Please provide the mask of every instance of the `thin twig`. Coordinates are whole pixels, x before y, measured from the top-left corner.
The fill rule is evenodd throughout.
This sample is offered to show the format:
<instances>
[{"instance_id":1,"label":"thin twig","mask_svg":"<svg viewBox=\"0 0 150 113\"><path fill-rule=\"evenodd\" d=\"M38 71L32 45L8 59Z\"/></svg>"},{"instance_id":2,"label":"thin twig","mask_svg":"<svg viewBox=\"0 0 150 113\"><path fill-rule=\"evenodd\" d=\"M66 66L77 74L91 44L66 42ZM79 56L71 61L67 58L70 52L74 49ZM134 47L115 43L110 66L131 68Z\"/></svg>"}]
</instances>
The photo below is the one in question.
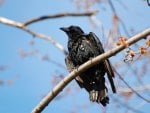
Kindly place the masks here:
<instances>
[{"instance_id":1,"label":"thin twig","mask_svg":"<svg viewBox=\"0 0 150 113\"><path fill-rule=\"evenodd\" d=\"M150 103L150 100L149 100L145 98L141 95L128 84L119 73L115 70L114 69L115 72L124 83L129 87L132 91L133 92L140 98L149 103Z\"/></svg>"},{"instance_id":2,"label":"thin twig","mask_svg":"<svg viewBox=\"0 0 150 113\"><path fill-rule=\"evenodd\" d=\"M149 5L150 7L150 3L149 0L147 0L148 7Z\"/></svg>"},{"instance_id":3,"label":"thin twig","mask_svg":"<svg viewBox=\"0 0 150 113\"><path fill-rule=\"evenodd\" d=\"M124 23L122 19L118 16L117 11L116 11L114 6L111 0L108 0L108 2L114 15L116 16L121 24L124 31L127 35L128 36L130 36L125 24Z\"/></svg>"},{"instance_id":4,"label":"thin twig","mask_svg":"<svg viewBox=\"0 0 150 113\"><path fill-rule=\"evenodd\" d=\"M141 92L150 90L150 84L144 84L146 85L135 86L137 87L132 87L132 90L133 89L137 92ZM119 93L124 93L133 92L131 89L131 88L125 88L119 87L117 91Z\"/></svg>"},{"instance_id":5,"label":"thin twig","mask_svg":"<svg viewBox=\"0 0 150 113\"><path fill-rule=\"evenodd\" d=\"M26 26L33 23L41 21L48 19L57 18L65 17L69 17L74 16L72 17L86 16L90 16L94 15L99 11L92 11L90 12L76 13L63 13L51 15L41 16L42 17L33 18L23 23L24 25L25 26Z\"/></svg>"},{"instance_id":6,"label":"thin twig","mask_svg":"<svg viewBox=\"0 0 150 113\"><path fill-rule=\"evenodd\" d=\"M127 109L132 111L136 113L143 113L143 112L136 109L132 107L125 103L124 103L117 98L116 98L113 96L112 96L114 101L116 102L124 108L125 107Z\"/></svg>"},{"instance_id":7,"label":"thin twig","mask_svg":"<svg viewBox=\"0 0 150 113\"><path fill-rule=\"evenodd\" d=\"M28 28L29 27L24 26L24 24L23 23L14 21L3 17L0 17L0 23L1 23L11 26L16 27L22 30L23 30L28 33L35 37L39 37L40 38L48 41L54 45L56 47L63 52L63 54L67 55L68 53L63 46L56 41L51 37L43 34L37 33Z\"/></svg>"},{"instance_id":8,"label":"thin twig","mask_svg":"<svg viewBox=\"0 0 150 113\"><path fill-rule=\"evenodd\" d=\"M124 31L129 38L130 35L125 24L122 19L118 17L119 21L121 24Z\"/></svg>"},{"instance_id":9,"label":"thin twig","mask_svg":"<svg viewBox=\"0 0 150 113\"><path fill-rule=\"evenodd\" d=\"M114 14L116 14L116 11L113 4L111 0L108 0L108 2Z\"/></svg>"},{"instance_id":10,"label":"thin twig","mask_svg":"<svg viewBox=\"0 0 150 113\"><path fill-rule=\"evenodd\" d=\"M101 61L106 59L118 53L127 47L125 45L121 45L114 48L113 49L106 52L90 60L83 64L73 71L67 76L56 85L53 89L53 90L48 93L47 96L44 97L40 102L32 111L32 113L38 113L42 112L47 105L61 92L68 83L72 81L75 77L79 75L85 71L89 68L97 64ZM149 34L150 36L150 28L143 31L144 32L139 33L136 35L127 40L126 44L127 42L129 45L133 45L131 44L135 43L140 40L147 37Z\"/></svg>"}]
</instances>

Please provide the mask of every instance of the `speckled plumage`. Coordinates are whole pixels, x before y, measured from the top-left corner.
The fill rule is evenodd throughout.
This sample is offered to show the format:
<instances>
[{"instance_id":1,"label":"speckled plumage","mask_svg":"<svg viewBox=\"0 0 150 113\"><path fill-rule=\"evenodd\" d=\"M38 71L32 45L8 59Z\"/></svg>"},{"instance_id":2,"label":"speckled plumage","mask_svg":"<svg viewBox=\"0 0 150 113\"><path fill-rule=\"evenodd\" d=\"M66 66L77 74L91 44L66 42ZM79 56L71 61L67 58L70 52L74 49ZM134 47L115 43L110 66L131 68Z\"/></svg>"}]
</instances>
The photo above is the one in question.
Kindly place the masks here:
<instances>
[{"instance_id":1,"label":"speckled plumage","mask_svg":"<svg viewBox=\"0 0 150 113\"><path fill-rule=\"evenodd\" d=\"M65 61L69 71L71 72L74 68L78 68L79 66L92 58L93 58L105 52L100 41L96 35L94 33L90 32L89 34L85 34L81 28L77 26L71 26L67 28L62 28L60 29L67 33L68 37L68 48L69 54L66 58ZM105 80L104 76L106 72L112 88L112 90L115 94L116 93L116 89L113 80L114 74L109 61L107 58L106 60L92 67L77 77L76 78L77 83L78 83L81 88L85 88L89 93L90 97L89 95L91 101L100 103L104 106L106 106L109 102L109 98L107 94L107 89L105 85Z\"/></svg>"}]
</instances>

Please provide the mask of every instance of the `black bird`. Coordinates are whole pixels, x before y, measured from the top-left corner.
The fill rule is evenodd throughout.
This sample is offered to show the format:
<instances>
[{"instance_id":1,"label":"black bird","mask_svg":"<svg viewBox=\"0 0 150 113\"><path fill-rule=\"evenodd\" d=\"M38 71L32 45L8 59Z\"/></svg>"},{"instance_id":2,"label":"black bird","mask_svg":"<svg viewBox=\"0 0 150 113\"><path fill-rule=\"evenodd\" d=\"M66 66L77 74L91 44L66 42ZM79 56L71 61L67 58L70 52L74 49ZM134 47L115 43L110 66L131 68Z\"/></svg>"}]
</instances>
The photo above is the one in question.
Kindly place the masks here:
<instances>
[{"instance_id":1,"label":"black bird","mask_svg":"<svg viewBox=\"0 0 150 113\"><path fill-rule=\"evenodd\" d=\"M100 41L96 35L92 32L88 33L90 34L85 34L81 28L77 26L71 26L67 28L59 28L62 30L68 35L68 49L69 53L65 60L67 67L70 72L74 69L79 67L80 65L93 58L105 52L102 45ZM114 74L110 63L108 59L107 59L92 67L80 75L75 78L77 82L81 88L85 88L89 93L90 100L93 102L101 103L104 107L105 106L109 103L109 98L107 94L108 91L106 86L105 85L105 80L104 76L106 72L110 83L113 93L116 93L116 89L113 80Z\"/></svg>"}]
</instances>

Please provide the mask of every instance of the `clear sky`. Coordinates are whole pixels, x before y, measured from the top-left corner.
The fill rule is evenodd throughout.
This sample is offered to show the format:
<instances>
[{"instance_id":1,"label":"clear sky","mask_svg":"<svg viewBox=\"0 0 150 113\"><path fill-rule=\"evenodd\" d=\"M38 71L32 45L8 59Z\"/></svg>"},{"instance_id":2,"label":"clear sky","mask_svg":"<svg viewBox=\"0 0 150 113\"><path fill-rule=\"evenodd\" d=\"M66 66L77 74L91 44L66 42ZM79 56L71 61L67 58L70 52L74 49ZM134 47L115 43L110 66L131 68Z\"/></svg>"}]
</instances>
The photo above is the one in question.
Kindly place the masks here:
<instances>
[{"instance_id":1,"label":"clear sky","mask_svg":"<svg viewBox=\"0 0 150 113\"><path fill-rule=\"evenodd\" d=\"M42 60L43 55L48 55L52 59L57 62L64 65L64 56L58 49L48 42L44 40L38 38L34 38L30 35L23 31L6 25L0 24L0 66L6 66L6 71L0 71L0 80L4 80L4 84L0 86L0 113L27 113L31 112L32 108L37 104L46 93L52 89L52 80L53 76L58 74L62 74L66 75L67 71L51 62L47 62ZM3 4L0 5L0 16L9 18L10 19L22 22L34 17L51 14L67 12L74 12L79 11L75 6L73 0L9 0L4 0ZM67 86L68 89L74 86L78 91L71 91L71 93L62 93L62 95L67 95L61 98L54 101L45 109L43 113L72 113L76 112L81 113L99 113L103 111L103 108L95 104L89 102L87 93L83 90L81 91L78 87L75 82L72 82L70 86ZM119 1L124 4L120 6L119 2L114 1L114 3L117 13L125 23L128 29L133 28L138 32L149 27L150 27L150 9L144 0L127 0L125 1L121 0ZM46 34L51 36L66 48L67 44L67 37L59 28L63 26L76 25L80 26L87 32L93 31L99 36L101 35L101 31L92 27L87 17L64 17L66 18L51 19L36 23L30 26L29 27L38 32ZM110 28L112 25L111 19L112 13L109 6L104 3L103 4L94 6L93 10L97 9L100 11L97 17L103 24L105 30ZM141 107L143 113L149 113L149 104L145 104L145 105ZM23 58L18 54L23 51L33 55ZM110 102L110 106L107 111L109 113L116 111L113 107L113 103ZM132 106L137 102L138 105L140 101L133 100L134 104L130 103ZM35 42L35 45L31 45L30 42ZM146 81L147 83L150 81ZM124 34L124 32L121 33Z\"/></svg>"}]
</instances>

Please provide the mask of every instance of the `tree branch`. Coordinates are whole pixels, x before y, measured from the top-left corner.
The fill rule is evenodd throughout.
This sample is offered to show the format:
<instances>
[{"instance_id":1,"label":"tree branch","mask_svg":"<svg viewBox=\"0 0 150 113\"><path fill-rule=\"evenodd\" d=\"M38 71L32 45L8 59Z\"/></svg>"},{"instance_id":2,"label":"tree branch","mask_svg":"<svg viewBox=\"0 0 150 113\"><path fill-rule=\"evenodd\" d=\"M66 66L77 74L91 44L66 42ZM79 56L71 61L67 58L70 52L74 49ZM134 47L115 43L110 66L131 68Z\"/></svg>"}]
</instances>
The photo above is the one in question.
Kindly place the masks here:
<instances>
[{"instance_id":1,"label":"tree branch","mask_svg":"<svg viewBox=\"0 0 150 113\"><path fill-rule=\"evenodd\" d=\"M108 2L113 13L118 19L121 24L124 31L127 35L128 36L130 36L126 26L122 19L118 16L117 11L116 11L114 6L111 0L108 0Z\"/></svg>"},{"instance_id":2,"label":"tree branch","mask_svg":"<svg viewBox=\"0 0 150 113\"><path fill-rule=\"evenodd\" d=\"M35 18L29 20L25 22L19 22L12 20L2 17L0 17L0 23L15 27L20 28L22 30L23 30L28 33L35 37L39 37L40 38L48 41L58 48L58 49L62 51L64 55L67 55L68 53L63 46L56 41L51 37L40 33L35 32L28 28L27 25L37 22L47 19L53 18L57 18L71 16L77 17L78 16L90 16L94 15L99 11L91 11L91 12L75 13L63 13L52 15L48 15Z\"/></svg>"},{"instance_id":3,"label":"tree branch","mask_svg":"<svg viewBox=\"0 0 150 113\"><path fill-rule=\"evenodd\" d=\"M32 113L38 113L42 112L47 105L61 92L68 83L72 81L75 77L79 75L89 68L97 64L101 61L110 57L118 53L127 47L125 45L121 45L114 48L113 49L106 52L90 60L83 64L77 69L76 69L73 71L67 76L56 85L53 89L53 90L48 93L47 96L44 97L41 101L32 111ZM139 33L136 35L127 40L127 42L130 46L131 45L142 39L148 37L146 36L150 35L150 28L147 29L143 31L144 32Z\"/></svg>"},{"instance_id":4,"label":"tree branch","mask_svg":"<svg viewBox=\"0 0 150 113\"><path fill-rule=\"evenodd\" d=\"M150 3L149 0L147 0L148 7L149 5L150 7Z\"/></svg>"},{"instance_id":5,"label":"tree branch","mask_svg":"<svg viewBox=\"0 0 150 113\"><path fill-rule=\"evenodd\" d=\"M145 85L133 87L131 90L131 88L120 88L122 87L118 88L117 92L122 93L126 93L133 92L132 89L134 89L134 91L138 92L142 92L145 91L150 90L150 84L145 84Z\"/></svg>"},{"instance_id":6,"label":"tree branch","mask_svg":"<svg viewBox=\"0 0 150 113\"><path fill-rule=\"evenodd\" d=\"M135 93L138 97L149 103L150 103L150 100L147 99L142 96L135 90L127 83L119 73L115 70L115 72L124 83L129 87L131 91Z\"/></svg>"},{"instance_id":7,"label":"tree branch","mask_svg":"<svg viewBox=\"0 0 150 113\"><path fill-rule=\"evenodd\" d=\"M94 15L99 11L92 11L90 12L76 13L63 13L51 15L41 16L42 17L33 18L23 23L24 25L25 26L26 26L33 23L41 21L48 19L57 18L65 17L69 17L74 16L72 17L86 16L90 16Z\"/></svg>"},{"instance_id":8,"label":"tree branch","mask_svg":"<svg viewBox=\"0 0 150 113\"><path fill-rule=\"evenodd\" d=\"M137 113L143 113L143 112L138 110L137 108L133 108L133 106L128 105L128 104L121 101L117 98L113 96L112 95L113 98L112 99L120 106L121 104L122 107L132 111L132 112ZM125 111L125 113L126 113L126 112Z\"/></svg>"},{"instance_id":9,"label":"tree branch","mask_svg":"<svg viewBox=\"0 0 150 113\"><path fill-rule=\"evenodd\" d=\"M37 33L28 28L29 27L24 26L24 24L23 23L14 21L3 17L0 17L0 23L1 23L11 26L16 27L22 30L23 30L28 33L35 37L39 37L40 38L48 41L58 48L60 50L64 53L63 54L67 55L68 53L63 46L56 41L51 37L40 33Z\"/></svg>"}]
</instances>

